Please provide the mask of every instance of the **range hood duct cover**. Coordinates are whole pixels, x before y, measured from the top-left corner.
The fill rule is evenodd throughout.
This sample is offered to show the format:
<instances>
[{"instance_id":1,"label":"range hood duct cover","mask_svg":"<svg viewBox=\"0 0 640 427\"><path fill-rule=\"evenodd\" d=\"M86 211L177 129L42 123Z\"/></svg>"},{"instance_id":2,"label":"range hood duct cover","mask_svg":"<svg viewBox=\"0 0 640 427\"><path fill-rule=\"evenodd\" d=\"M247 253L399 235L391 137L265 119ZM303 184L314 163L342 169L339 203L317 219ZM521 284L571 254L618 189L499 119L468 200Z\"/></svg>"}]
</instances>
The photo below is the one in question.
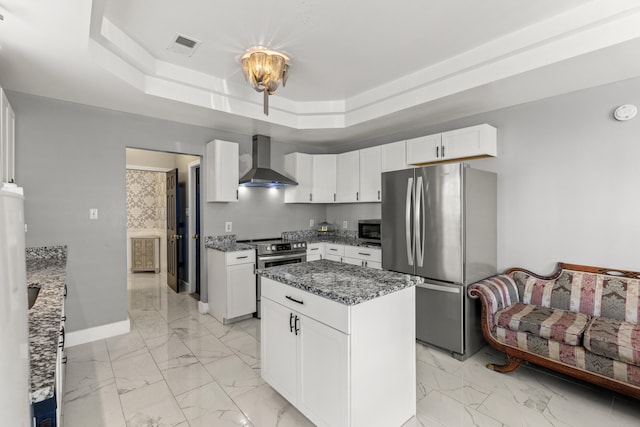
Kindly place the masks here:
<instances>
[{"instance_id":1,"label":"range hood duct cover","mask_svg":"<svg viewBox=\"0 0 640 427\"><path fill-rule=\"evenodd\" d=\"M288 185L297 185L297 182L270 168L270 157L271 153L270 146L270 138L262 135L254 135L252 145L252 169L248 172L240 179L239 184L245 186L270 187Z\"/></svg>"}]
</instances>

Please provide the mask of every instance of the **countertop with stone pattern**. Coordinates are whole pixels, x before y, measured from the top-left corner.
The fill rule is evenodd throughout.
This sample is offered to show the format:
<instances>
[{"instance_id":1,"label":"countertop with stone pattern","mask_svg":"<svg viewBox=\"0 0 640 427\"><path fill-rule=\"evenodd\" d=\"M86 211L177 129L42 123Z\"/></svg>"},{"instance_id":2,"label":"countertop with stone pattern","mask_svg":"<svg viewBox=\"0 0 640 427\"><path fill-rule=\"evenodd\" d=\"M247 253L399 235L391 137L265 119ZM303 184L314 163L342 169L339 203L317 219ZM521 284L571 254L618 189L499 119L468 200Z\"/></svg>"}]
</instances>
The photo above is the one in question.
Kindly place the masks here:
<instances>
[{"instance_id":1,"label":"countertop with stone pattern","mask_svg":"<svg viewBox=\"0 0 640 427\"><path fill-rule=\"evenodd\" d=\"M29 341L31 381L30 395L31 402L36 403L54 396L56 360L58 348L66 278L66 247L28 248L26 252L27 282L28 287L40 286L40 291L34 305L29 311Z\"/></svg>"},{"instance_id":2,"label":"countertop with stone pattern","mask_svg":"<svg viewBox=\"0 0 640 427\"><path fill-rule=\"evenodd\" d=\"M291 286L329 299L347 305L354 305L413 286L424 281L419 277L385 270L381 270L325 260L291 264L257 270L260 275Z\"/></svg>"},{"instance_id":3,"label":"countertop with stone pattern","mask_svg":"<svg viewBox=\"0 0 640 427\"><path fill-rule=\"evenodd\" d=\"M205 248L212 249L224 252L233 252L247 250L255 250L254 247L244 243L238 243L236 240L236 235L230 234L232 235L210 236L205 237Z\"/></svg>"}]
</instances>

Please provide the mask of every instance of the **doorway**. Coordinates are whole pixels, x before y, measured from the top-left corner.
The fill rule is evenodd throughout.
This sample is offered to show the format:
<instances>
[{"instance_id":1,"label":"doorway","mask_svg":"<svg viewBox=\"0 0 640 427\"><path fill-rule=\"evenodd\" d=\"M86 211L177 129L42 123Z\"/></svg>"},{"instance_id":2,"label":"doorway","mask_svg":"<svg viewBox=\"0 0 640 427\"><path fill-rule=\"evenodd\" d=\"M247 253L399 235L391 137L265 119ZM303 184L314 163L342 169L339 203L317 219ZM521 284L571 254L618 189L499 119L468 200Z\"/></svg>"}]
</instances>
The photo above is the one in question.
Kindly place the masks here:
<instances>
[{"instance_id":1,"label":"doorway","mask_svg":"<svg viewBox=\"0 0 640 427\"><path fill-rule=\"evenodd\" d=\"M201 163L199 156L126 148L127 194L127 274L158 274L162 276L162 280L155 283L163 283L174 292L186 291L193 294L196 290L198 274L194 270L199 269L199 263L191 262L199 259L199 190L192 188L197 184L192 178L192 165ZM157 243L156 257L157 269L146 272L132 269L134 257L139 255L132 246L140 237L151 238ZM198 240L194 245L192 240Z\"/></svg>"}]
</instances>

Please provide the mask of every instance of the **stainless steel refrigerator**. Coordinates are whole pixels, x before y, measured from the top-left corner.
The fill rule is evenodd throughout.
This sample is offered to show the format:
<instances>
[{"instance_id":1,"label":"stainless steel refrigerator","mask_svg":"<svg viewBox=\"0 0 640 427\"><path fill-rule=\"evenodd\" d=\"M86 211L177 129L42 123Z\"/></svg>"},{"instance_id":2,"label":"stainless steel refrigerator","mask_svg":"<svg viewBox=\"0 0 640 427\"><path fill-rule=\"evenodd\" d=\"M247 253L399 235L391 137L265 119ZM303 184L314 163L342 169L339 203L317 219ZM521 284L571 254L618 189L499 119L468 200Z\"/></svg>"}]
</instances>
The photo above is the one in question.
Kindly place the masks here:
<instances>
[{"instance_id":1,"label":"stainless steel refrigerator","mask_svg":"<svg viewBox=\"0 0 640 427\"><path fill-rule=\"evenodd\" d=\"M495 173L474 169L463 163L453 163L382 173L382 224L381 231L383 268L424 277L425 281L416 288L416 335L418 340L450 351L458 359L466 359L484 345L480 324L480 308L476 301L466 297L466 286L496 273L497 231L496 217L497 178Z\"/></svg>"}]
</instances>

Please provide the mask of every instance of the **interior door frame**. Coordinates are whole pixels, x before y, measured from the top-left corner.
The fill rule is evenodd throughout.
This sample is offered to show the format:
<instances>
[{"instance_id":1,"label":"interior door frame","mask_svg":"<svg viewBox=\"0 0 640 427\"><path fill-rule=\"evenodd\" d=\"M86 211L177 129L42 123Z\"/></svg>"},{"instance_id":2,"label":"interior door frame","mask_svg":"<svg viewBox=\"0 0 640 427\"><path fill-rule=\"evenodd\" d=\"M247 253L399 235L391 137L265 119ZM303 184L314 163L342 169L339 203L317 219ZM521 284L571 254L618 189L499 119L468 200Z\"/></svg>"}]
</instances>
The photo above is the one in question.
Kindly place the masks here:
<instances>
[{"instance_id":1,"label":"interior door frame","mask_svg":"<svg viewBox=\"0 0 640 427\"><path fill-rule=\"evenodd\" d=\"M201 238L197 239L191 238L196 232L196 214L195 209L197 208L195 205L196 196L195 191L196 191L195 180L196 168L201 165L201 159L199 159L188 163L188 190L189 198L188 235L184 237L189 239L189 275L188 273L189 281L189 293L194 293L196 289L196 262L195 258L196 250L196 245L200 243ZM200 169L200 173L202 174L202 169Z\"/></svg>"}]
</instances>

